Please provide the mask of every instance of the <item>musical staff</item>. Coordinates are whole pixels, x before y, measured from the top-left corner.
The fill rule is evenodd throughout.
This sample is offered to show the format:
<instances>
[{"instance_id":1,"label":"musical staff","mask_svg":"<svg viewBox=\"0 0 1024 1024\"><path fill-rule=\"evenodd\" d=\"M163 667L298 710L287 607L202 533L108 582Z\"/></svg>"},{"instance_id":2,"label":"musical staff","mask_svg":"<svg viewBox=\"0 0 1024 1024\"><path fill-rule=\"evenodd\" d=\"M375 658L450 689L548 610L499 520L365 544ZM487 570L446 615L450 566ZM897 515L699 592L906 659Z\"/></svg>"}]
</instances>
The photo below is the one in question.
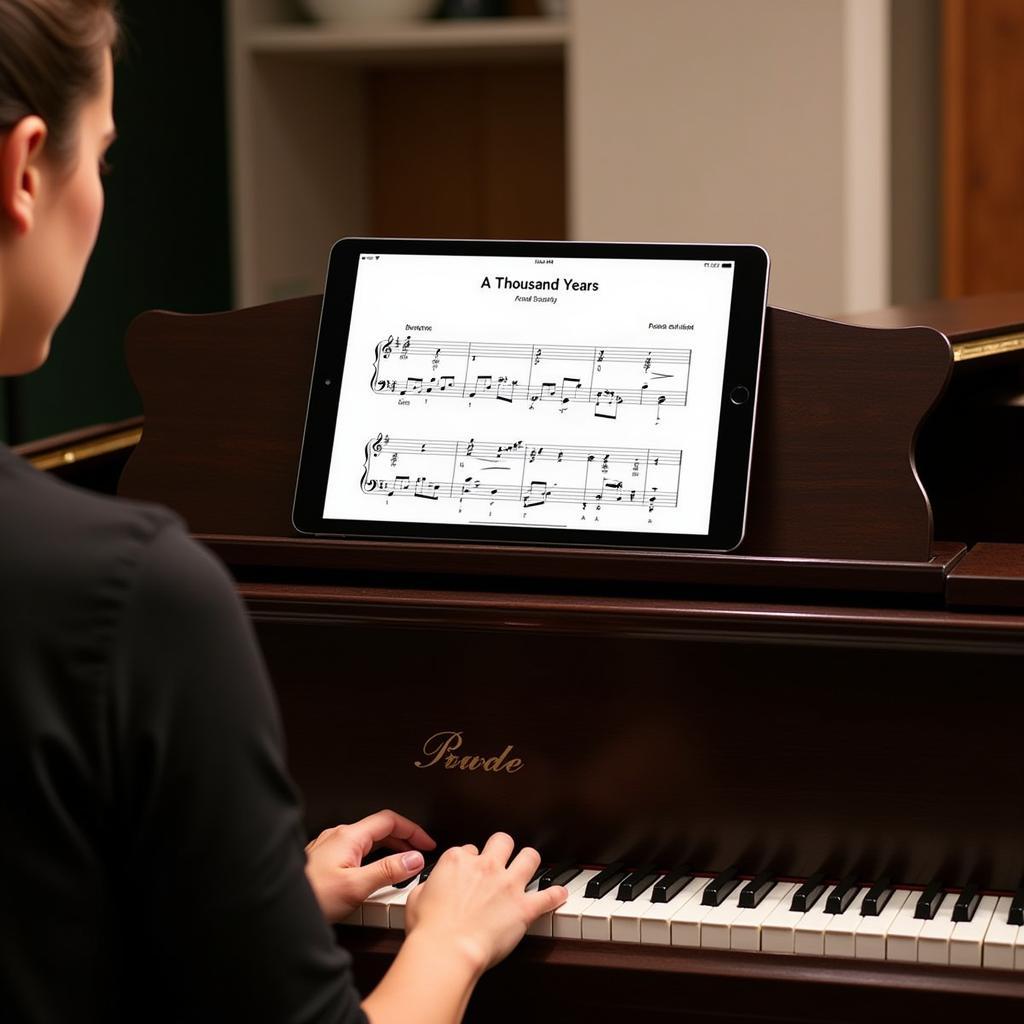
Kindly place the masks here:
<instances>
[{"instance_id":1,"label":"musical staff","mask_svg":"<svg viewBox=\"0 0 1024 1024\"><path fill-rule=\"evenodd\" d=\"M560 407L581 403L592 407L595 417L617 420L621 406L650 407L659 420L662 408L686 406L692 351L684 348L640 348L441 341L391 337L377 344L370 384L373 393L407 400L412 397L472 400L488 399L509 404L523 404L530 409L548 403Z\"/></svg>"},{"instance_id":2,"label":"musical staff","mask_svg":"<svg viewBox=\"0 0 1024 1024\"><path fill-rule=\"evenodd\" d=\"M526 510L551 503L603 506L646 507L648 511L678 505L682 451L639 448L602 448L536 443L520 440L508 442L401 439L379 434L367 442L360 486L364 494L385 497L407 497L432 501L485 500L491 502L515 502Z\"/></svg>"}]
</instances>

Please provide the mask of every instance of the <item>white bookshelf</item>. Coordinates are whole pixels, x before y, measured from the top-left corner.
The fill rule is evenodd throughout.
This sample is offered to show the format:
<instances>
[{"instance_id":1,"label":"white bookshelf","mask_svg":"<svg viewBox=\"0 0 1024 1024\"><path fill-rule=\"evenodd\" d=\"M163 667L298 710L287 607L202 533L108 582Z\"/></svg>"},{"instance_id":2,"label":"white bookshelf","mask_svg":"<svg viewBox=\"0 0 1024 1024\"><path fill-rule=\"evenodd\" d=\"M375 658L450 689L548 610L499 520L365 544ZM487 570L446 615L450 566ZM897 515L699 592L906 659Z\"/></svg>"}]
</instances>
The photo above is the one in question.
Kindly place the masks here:
<instances>
[{"instance_id":1,"label":"white bookshelf","mask_svg":"<svg viewBox=\"0 0 1024 1024\"><path fill-rule=\"evenodd\" d=\"M509 18L462 22L454 21L436 21L372 24L364 26L340 26L310 24L258 26L252 29L244 41L245 48L253 55L272 56L312 56L353 63L409 60L440 61L466 59L491 60L495 59L526 60L545 57L561 59L567 39L567 24L561 19L537 18Z\"/></svg>"},{"instance_id":2,"label":"white bookshelf","mask_svg":"<svg viewBox=\"0 0 1024 1024\"><path fill-rule=\"evenodd\" d=\"M936 240L923 195L935 185L934 136L891 139L891 117L902 96L892 83L928 73L915 25L936 16L932 0L570 0L566 19L520 18L346 26L300 22L292 0L227 0L236 302L245 306L321 289L328 250L335 238L353 234L420 234L632 240L749 241L766 245L773 258L771 299L775 304L829 315L884 304L892 300L892 280L909 280Z\"/></svg>"}]
</instances>

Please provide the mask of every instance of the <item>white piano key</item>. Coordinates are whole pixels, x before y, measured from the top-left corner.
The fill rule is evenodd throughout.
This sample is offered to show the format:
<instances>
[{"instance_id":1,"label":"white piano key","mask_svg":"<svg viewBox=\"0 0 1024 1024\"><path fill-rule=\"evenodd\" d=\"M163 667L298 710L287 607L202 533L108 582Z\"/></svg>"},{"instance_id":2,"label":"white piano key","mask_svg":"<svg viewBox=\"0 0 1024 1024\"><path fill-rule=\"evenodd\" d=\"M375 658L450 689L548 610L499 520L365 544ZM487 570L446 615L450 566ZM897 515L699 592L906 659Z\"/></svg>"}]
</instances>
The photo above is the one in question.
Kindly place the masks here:
<instances>
[{"instance_id":1,"label":"white piano key","mask_svg":"<svg viewBox=\"0 0 1024 1024\"><path fill-rule=\"evenodd\" d=\"M703 890L711 879L706 877L695 877L667 903L648 903L640 922L641 944L664 945L671 945L671 920L685 905L701 896Z\"/></svg>"},{"instance_id":2,"label":"white piano key","mask_svg":"<svg viewBox=\"0 0 1024 1024\"><path fill-rule=\"evenodd\" d=\"M651 889L649 888L636 899L629 901L619 901L611 916L611 938L613 942L641 943L641 921L647 909L651 906L650 899Z\"/></svg>"},{"instance_id":3,"label":"white piano key","mask_svg":"<svg viewBox=\"0 0 1024 1024\"><path fill-rule=\"evenodd\" d=\"M601 872L590 870L583 873L572 881L576 883L566 902L554 911L551 924L552 924L552 937L582 939L582 914L595 900L586 898L584 894L586 882Z\"/></svg>"},{"instance_id":4,"label":"white piano key","mask_svg":"<svg viewBox=\"0 0 1024 1024\"><path fill-rule=\"evenodd\" d=\"M862 918L855 936L855 957L864 959L881 960L886 959L886 948L887 934L895 919L910 897L914 895L912 891L904 889L896 889L879 915Z\"/></svg>"},{"instance_id":5,"label":"white piano key","mask_svg":"<svg viewBox=\"0 0 1024 1024\"><path fill-rule=\"evenodd\" d=\"M794 952L799 955L824 955L824 938L826 926L835 915L827 914L825 910L828 898L835 889L834 885L827 887L813 908L804 915L794 928Z\"/></svg>"},{"instance_id":6,"label":"white piano key","mask_svg":"<svg viewBox=\"0 0 1024 1024\"><path fill-rule=\"evenodd\" d=\"M982 962L984 938L992 920L998 900L996 896L984 896L980 899L972 921L954 923L949 946L949 964L981 967Z\"/></svg>"},{"instance_id":7,"label":"white piano key","mask_svg":"<svg viewBox=\"0 0 1024 1024\"><path fill-rule=\"evenodd\" d=\"M949 964L950 942L954 927L952 912L957 900L957 894L947 893L931 921L926 921L918 937L918 963Z\"/></svg>"},{"instance_id":8,"label":"white piano key","mask_svg":"<svg viewBox=\"0 0 1024 1024\"><path fill-rule=\"evenodd\" d=\"M1008 916L1012 898L1008 896L998 898L995 909L983 940L982 967L998 969L1014 969L1014 949L1021 927L1008 924Z\"/></svg>"},{"instance_id":9,"label":"white piano key","mask_svg":"<svg viewBox=\"0 0 1024 1024\"><path fill-rule=\"evenodd\" d=\"M682 906L673 917L670 922L671 944L676 946L700 947L700 940L701 924L708 913L717 908L703 905L700 898L695 898Z\"/></svg>"},{"instance_id":10,"label":"white piano key","mask_svg":"<svg viewBox=\"0 0 1024 1024\"><path fill-rule=\"evenodd\" d=\"M870 890L870 886L861 889L844 912L833 916L826 926L824 941L824 955L838 957L855 957L855 937L861 923L864 919L861 915L861 909L865 897Z\"/></svg>"},{"instance_id":11,"label":"white piano key","mask_svg":"<svg viewBox=\"0 0 1024 1024\"><path fill-rule=\"evenodd\" d=\"M404 893L404 890L388 885L378 890L365 900L362 906L363 925L367 926L385 928L389 928L389 906L392 901Z\"/></svg>"},{"instance_id":12,"label":"white piano key","mask_svg":"<svg viewBox=\"0 0 1024 1024\"><path fill-rule=\"evenodd\" d=\"M529 928L526 934L547 937L553 936L554 915L551 911L542 915ZM574 895L582 892L590 878L595 876L600 872L590 869L582 871L565 886L569 894L569 898L563 907L567 905Z\"/></svg>"},{"instance_id":13,"label":"white piano key","mask_svg":"<svg viewBox=\"0 0 1024 1024\"><path fill-rule=\"evenodd\" d=\"M581 916L582 938L593 941L611 941L611 915L621 903L617 898L618 887L615 887L603 897L595 900L586 908Z\"/></svg>"},{"instance_id":14,"label":"white piano key","mask_svg":"<svg viewBox=\"0 0 1024 1024\"><path fill-rule=\"evenodd\" d=\"M653 890L653 886L646 889L637 899L629 901L618 901L611 915L611 941L616 942L641 943L641 921L644 915L652 905L650 900ZM687 887L680 891L685 892Z\"/></svg>"},{"instance_id":15,"label":"white piano key","mask_svg":"<svg viewBox=\"0 0 1024 1024\"><path fill-rule=\"evenodd\" d=\"M345 918L340 923L343 925L360 926L363 924L362 913L362 905L360 904Z\"/></svg>"},{"instance_id":16,"label":"white piano key","mask_svg":"<svg viewBox=\"0 0 1024 1024\"><path fill-rule=\"evenodd\" d=\"M761 949L763 925L770 915L783 906L788 910L789 902L798 886L794 883L780 882L766 895L758 907L751 909L742 909L732 924L730 932L730 948L739 950L756 951Z\"/></svg>"},{"instance_id":17,"label":"white piano key","mask_svg":"<svg viewBox=\"0 0 1024 1024\"><path fill-rule=\"evenodd\" d=\"M701 923L699 938L701 947L724 949L730 948L730 929L732 923L740 913L739 902L739 895L745 883L740 883L718 907L712 908Z\"/></svg>"},{"instance_id":18,"label":"white piano key","mask_svg":"<svg viewBox=\"0 0 1024 1024\"><path fill-rule=\"evenodd\" d=\"M911 892L903 906L897 914L890 926L886 938L886 959L903 962L916 962L918 957L918 938L926 921L914 917L920 893Z\"/></svg>"},{"instance_id":19,"label":"white piano key","mask_svg":"<svg viewBox=\"0 0 1024 1024\"><path fill-rule=\"evenodd\" d=\"M406 924L406 908L409 898L419 883L418 879L401 890L399 894L389 905L389 916L388 925L389 929L405 930Z\"/></svg>"},{"instance_id":20,"label":"white piano key","mask_svg":"<svg viewBox=\"0 0 1024 1024\"><path fill-rule=\"evenodd\" d=\"M794 911L790 910L793 893L800 885L796 885L787 899L780 901L764 921L761 928L761 950L766 952L794 954L795 928L805 915L803 911Z\"/></svg>"}]
</instances>

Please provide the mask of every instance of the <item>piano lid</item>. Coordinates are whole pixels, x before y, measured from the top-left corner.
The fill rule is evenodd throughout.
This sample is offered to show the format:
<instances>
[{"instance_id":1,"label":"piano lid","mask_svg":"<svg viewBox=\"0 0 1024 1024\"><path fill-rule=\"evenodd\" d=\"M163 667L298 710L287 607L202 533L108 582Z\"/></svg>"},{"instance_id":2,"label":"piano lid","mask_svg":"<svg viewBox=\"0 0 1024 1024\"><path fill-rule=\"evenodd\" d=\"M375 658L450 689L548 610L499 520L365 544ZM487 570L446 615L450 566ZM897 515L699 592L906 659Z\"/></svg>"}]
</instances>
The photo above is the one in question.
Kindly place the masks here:
<instances>
[{"instance_id":1,"label":"piano lid","mask_svg":"<svg viewBox=\"0 0 1024 1024\"><path fill-rule=\"evenodd\" d=\"M937 300L844 316L837 319L853 325L889 329L895 329L924 325L937 329L946 335L952 345L955 363L1016 354L1024 358L1024 292Z\"/></svg>"}]
</instances>

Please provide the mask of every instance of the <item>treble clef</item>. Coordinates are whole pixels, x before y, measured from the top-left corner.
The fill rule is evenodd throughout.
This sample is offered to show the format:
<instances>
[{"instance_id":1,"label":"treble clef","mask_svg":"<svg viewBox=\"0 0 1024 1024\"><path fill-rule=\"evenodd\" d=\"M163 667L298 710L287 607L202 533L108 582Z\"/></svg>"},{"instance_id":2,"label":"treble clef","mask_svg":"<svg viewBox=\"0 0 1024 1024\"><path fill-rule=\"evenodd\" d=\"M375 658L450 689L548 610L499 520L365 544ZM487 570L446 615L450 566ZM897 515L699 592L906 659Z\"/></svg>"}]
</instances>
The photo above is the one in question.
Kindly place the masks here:
<instances>
[{"instance_id":1,"label":"treble clef","mask_svg":"<svg viewBox=\"0 0 1024 1024\"><path fill-rule=\"evenodd\" d=\"M383 435L379 433L376 439L370 443L370 447L374 455L376 456L380 454L386 441Z\"/></svg>"}]
</instances>

